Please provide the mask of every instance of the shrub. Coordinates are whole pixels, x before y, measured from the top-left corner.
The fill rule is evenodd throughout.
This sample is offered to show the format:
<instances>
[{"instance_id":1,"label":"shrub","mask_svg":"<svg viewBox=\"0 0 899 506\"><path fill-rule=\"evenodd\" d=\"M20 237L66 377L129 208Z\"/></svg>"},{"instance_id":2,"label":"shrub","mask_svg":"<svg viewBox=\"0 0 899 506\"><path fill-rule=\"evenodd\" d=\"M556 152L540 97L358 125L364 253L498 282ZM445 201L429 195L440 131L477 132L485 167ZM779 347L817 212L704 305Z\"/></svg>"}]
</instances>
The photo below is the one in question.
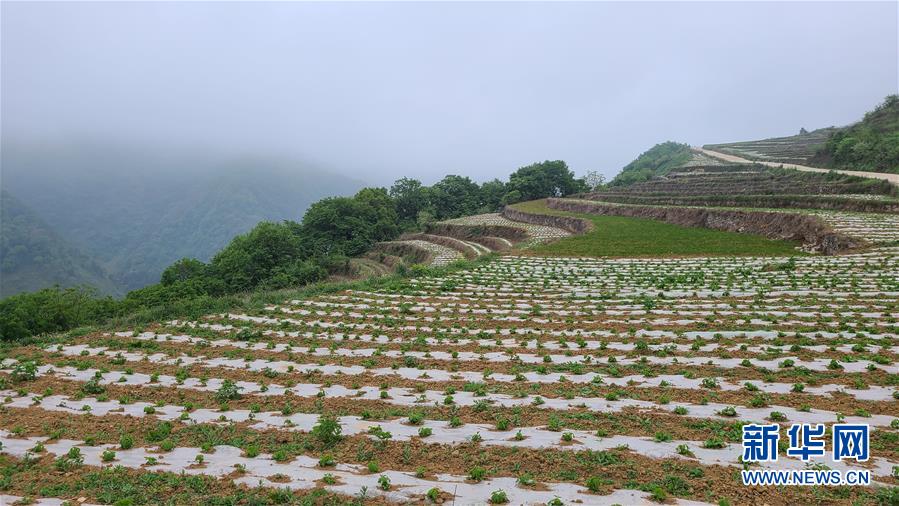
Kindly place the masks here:
<instances>
[{"instance_id":1,"label":"shrub","mask_svg":"<svg viewBox=\"0 0 899 506\"><path fill-rule=\"evenodd\" d=\"M503 504L508 502L508 498L506 492L502 490L497 490L492 493L490 499L490 504Z\"/></svg>"},{"instance_id":2,"label":"shrub","mask_svg":"<svg viewBox=\"0 0 899 506\"><path fill-rule=\"evenodd\" d=\"M240 398L240 393L241 387L237 386L235 382L229 379L225 379L215 395L215 399L220 402L224 402L230 400L235 400Z\"/></svg>"},{"instance_id":3,"label":"shrub","mask_svg":"<svg viewBox=\"0 0 899 506\"><path fill-rule=\"evenodd\" d=\"M337 419L331 416L320 416L317 424L312 429L312 436L320 442L324 447L329 448L340 442L342 438L342 429Z\"/></svg>"},{"instance_id":4,"label":"shrub","mask_svg":"<svg viewBox=\"0 0 899 506\"><path fill-rule=\"evenodd\" d=\"M677 453L681 455L690 457L694 457L695 455L686 444L679 444L676 449Z\"/></svg>"},{"instance_id":5,"label":"shrub","mask_svg":"<svg viewBox=\"0 0 899 506\"><path fill-rule=\"evenodd\" d=\"M11 374L13 380L17 382L32 381L36 378L38 368L36 362L31 361L17 363Z\"/></svg>"},{"instance_id":6,"label":"shrub","mask_svg":"<svg viewBox=\"0 0 899 506\"><path fill-rule=\"evenodd\" d=\"M54 461L54 467L59 471L64 472L68 472L82 465L84 460L83 455L78 447L72 447L66 454L61 456Z\"/></svg>"},{"instance_id":7,"label":"shrub","mask_svg":"<svg viewBox=\"0 0 899 506\"><path fill-rule=\"evenodd\" d=\"M99 383L99 378L95 377L82 385L81 390L83 393L91 395L96 395L104 393L107 389Z\"/></svg>"},{"instance_id":8,"label":"shrub","mask_svg":"<svg viewBox=\"0 0 899 506\"><path fill-rule=\"evenodd\" d=\"M484 468L476 466L471 469L468 474L468 478L473 481L479 482L486 478L486 471Z\"/></svg>"}]
</instances>

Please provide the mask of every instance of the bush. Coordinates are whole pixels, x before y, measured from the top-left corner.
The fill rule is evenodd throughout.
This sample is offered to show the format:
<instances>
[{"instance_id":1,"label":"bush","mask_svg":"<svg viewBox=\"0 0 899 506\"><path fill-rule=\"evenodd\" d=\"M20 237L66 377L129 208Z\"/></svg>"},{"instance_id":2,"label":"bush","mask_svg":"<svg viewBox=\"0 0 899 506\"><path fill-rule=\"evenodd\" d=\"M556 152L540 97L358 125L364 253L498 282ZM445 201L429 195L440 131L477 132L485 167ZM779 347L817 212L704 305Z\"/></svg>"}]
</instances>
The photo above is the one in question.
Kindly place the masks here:
<instances>
[{"instance_id":1,"label":"bush","mask_svg":"<svg viewBox=\"0 0 899 506\"><path fill-rule=\"evenodd\" d=\"M501 490L497 490L492 493L490 499L490 504L503 504L508 502L508 497L505 491Z\"/></svg>"},{"instance_id":2,"label":"bush","mask_svg":"<svg viewBox=\"0 0 899 506\"><path fill-rule=\"evenodd\" d=\"M230 400L240 399L240 391L241 387L238 387L235 382L229 379L225 379L215 395L216 401L223 402Z\"/></svg>"},{"instance_id":3,"label":"bush","mask_svg":"<svg viewBox=\"0 0 899 506\"><path fill-rule=\"evenodd\" d=\"M32 381L36 378L38 368L35 362L31 361L17 363L11 374L13 380L17 382Z\"/></svg>"},{"instance_id":4,"label":"bush","mask_svg":"<svg viewBox=\"0 0 899 506\"><path fill-rule=\"evenodd\" d=\"M302 259L302 248L300 238L287 223L262 222L246 234L237 236L226 247L213 257L210 266L213 275L221 280L233 291L244 291L254 288L271 275L274 270Z\"/></svg>"},{"instance_id":5,"label":"bush","mask_svg":"<svg viewBox=\"0 0 899 506\"><path fill-rule=\"evenodd\" d=\"M469 471L468 478L473 481L478 482L483 481L486 477L486 471L484 468L475 466Z\"/></svg>"},{"instance_id":6,"label":"bush","mask_svg":"<svg viewBox=\"0 0 899 506\"><path fill-rule=\"evenodd\" d=\"M341 441L342 437L341 433L342 429L336 418L329 416L321 415L317 424L312 429L312 436L320 442L326 448L332 447Z\"/></svg>"},{"instance_id":7,"label":"bush","mask_svg":"<svg viewBox=\"0 0 899 506\"><path fill-rule=\"evenodd\" d=\"M95 290L85 287L68 288L64 289L57 286L40 290L35 292L15 295L0 301L0 341L14 341L33 335L64 331L81 326L95 324L117 314L116 302L109 297L97 298Z\"/></svg>"}]
</instances>

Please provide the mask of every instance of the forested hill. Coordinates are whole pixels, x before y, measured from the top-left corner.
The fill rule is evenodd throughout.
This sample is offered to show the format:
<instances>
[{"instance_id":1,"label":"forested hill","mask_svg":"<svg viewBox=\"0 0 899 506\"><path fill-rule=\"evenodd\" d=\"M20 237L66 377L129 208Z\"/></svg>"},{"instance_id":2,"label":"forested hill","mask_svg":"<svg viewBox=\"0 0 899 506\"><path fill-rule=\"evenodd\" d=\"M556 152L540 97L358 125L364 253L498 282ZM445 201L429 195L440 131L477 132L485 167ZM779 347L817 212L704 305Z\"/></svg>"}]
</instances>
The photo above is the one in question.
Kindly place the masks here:
<instances>
[{"instance_id":1,"label":"forested hill","mask_svg":"<svg viewBox=\"0 0 899 506\"><path fill-rule=\"evenodd\" d=\"M4 148L2 185L32 210L41 221L59 237L92 258L110 274L113 282L98 285L105 293L118 294L156 282L163 269L179 258L188 257L208 260L234 237L249 230L261 221L299 220L310 204L326 196L352 194L363 186L362 182L328 172L311 164L253 159L222 161L177 153L164 155L114 146L23 146L14 144ZM49 274L28 284L31 289L64 281ZM12 269L10 275L28 279L29 274Z\"/></svg>"},{"instance_id":2,"label":"forested hill","mask_svg":"<svg viewBox=\"0 0 899 506\"><path fill-rule=\"evenodd\" d=\"M117 294L121 293L110 279L104 269L87 255L63 239L31 210L7 191L0 190L0 286L0 297L37 289L58 284L62 286L89 285L107 293Z\"/></svg>"}]
</instances>

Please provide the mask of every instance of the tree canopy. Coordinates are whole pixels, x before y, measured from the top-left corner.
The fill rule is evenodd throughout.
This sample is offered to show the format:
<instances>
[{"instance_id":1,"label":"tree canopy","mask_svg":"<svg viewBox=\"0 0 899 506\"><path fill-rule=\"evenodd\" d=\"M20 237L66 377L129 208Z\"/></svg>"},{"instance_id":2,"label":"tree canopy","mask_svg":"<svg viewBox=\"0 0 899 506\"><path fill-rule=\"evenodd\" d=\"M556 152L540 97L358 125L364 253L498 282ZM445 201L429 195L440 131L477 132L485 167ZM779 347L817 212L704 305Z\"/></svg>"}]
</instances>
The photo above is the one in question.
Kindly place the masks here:
<instances>
[{"instance_id":1,"label":"tree canopy","mask_svg":"<svg viewBox=\"0 0 899 506\"><path fill-rule=\"evenodd\" d=\"M583 181L575 179L574 175L565 162L561 160L547 161L537 163L522 167L511 175L507 187L509 192L517 190L519 200L525 201L551 197L559 197L581 192L587 189Z\"/></svg>"}]
</instances>

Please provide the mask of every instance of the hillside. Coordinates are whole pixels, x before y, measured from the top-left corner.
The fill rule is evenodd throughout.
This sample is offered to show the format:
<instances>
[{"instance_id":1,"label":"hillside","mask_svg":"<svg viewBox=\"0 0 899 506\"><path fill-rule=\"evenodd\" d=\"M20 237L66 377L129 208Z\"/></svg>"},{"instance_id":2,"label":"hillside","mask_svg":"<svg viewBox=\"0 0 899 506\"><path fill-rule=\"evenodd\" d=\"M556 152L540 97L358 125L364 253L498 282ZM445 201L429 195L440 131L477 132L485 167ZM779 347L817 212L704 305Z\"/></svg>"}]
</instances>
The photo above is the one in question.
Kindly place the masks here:
<instances>
[{"instance_id":1,"label":"hillside","mask_svg":"<svg viewBox=\"0 0 899 506\"><path fill-rule=\"evenodd\" d=\"M120 293L156 282L164 268L182 257L194 257L205 261L237 235L246 232L262 220L299 219L311 203L325 196L351 194L363 185L358 181L326 172L312 165L268 160L221 161L192 155L161 155L118 147L25 147L13 145L3 151L3 186L28 205L41 220L59 236L88 255L109 272L114 282L112 293ZM25 272L15 274L27 278ZM42 281L54 281L52 276Z\"/></svg>"},{"instance_id":2,"label":"hillside","mask_svg":"<svg viewBox=\"0 0 899 506\"><path fill-rule=\"evenodd\" d=\"M804 165L816 167L860 171L894 173L899 173L899 95L890 95L873 110L865 114L861 121L845 127L828 127L796 135L758 140L704 145L706 149L756 161Z\"/></svg>"},{"instance_id":3,"label":"hillside","mask_svg":"<svg viewBox=\"0 0 899 506\"><path fill-rule=\"evenodd\" d=\"M888 329L895 323L898 256L895 249L864 255L786 258L754 257L611 259L508 256L451 268L418 271L412 276L309 292L276 293L253 303L140 325L127 324L11 346L0 371L7 383L0 435L10 502L35 494L29 484L52 478L53 486L39 488L41 498L84 498L91 503L154 504L161 494L177 504L763 504L896 504L895 375L898 356ZM823 455L813 462L840 471L870 469L871 487L743 487L740 482L743 425L768 423L869 424L870 462L834 461ZM780 452L778 466L801 470L810 464Z\"/></svg>"},{"instance_id":4,"label":"hillside","mask_svg":"<svg viewBox=\"0 0 899 506\"><path fill-rule=\"evenodd\" d=\"M825 167L831 168L893 173L899 173L899 95L891 95L873 110L867 113L861 121L834 133L812 159L812 163Z\"/></svg>"},{"instance_id":5,"label":"hillside","mask_svg":"<svg viewBox=\"0 0 899 506\"><path fill-rule=\"evenodd\" d=\"M742 504L747 495L739 480L743 423L864 423L872 426L870 462L827 462L840 471L868 469L877 485L851 489L791 487L754 490L751 503L895 504L895 397L896 350L889 333L896 307L898 251L888 243L896 213L808 213L687 206L610 204L603 192L576 193L573 175L546 161L519 169L502 189L551 176L540 200L514 203L495 214L441 209L445 194L478 202L495 193L491 184L396 185L390 190L365 188L352 197L325 199L312 205L300 223L263 223L231 242L207 264L184 260L165 270L161 283L130 294L120 303L46 291L0 300L0 339L10 341L0 371L7 399L0 421L7 503L35 493L28 484L52 475L55 486L40 488L41 497L108 503L110 498L151 505L160 493L177 503L358 504L415 504ZM870 189L856 178L736 165L711 166L686 162L649 181L616 187L609 193L709 197L703 179L714 173L753 199L774 195L772 189L865 201L889 201L885 196L832 193ZM325 254L364 254L346 262L375 279L303 286L299 278L324 279ZM408 205L417 194L428 215L460 217L423 223L425 232L400 234L399 204ZM808 464L783 454L779 462L795 469ZM30 333L71 332L22 340Z\"/></svg>"},{"instance_id":6,"label":"hillside","mask_svg":"<svg viewBox=\"0 0 899 506\"><path fill-rule=\"evenodd\" d=\"M656 145L640 155L633 161L624 167L621 171L611 182L611 186L625 185L649 179L666 174L669 170L689 162L692 155L689 145L668 141Z\"/></svg>"},{"instance_id":7,"label":"hillside","mask_svg":"<svg viewBox=\"0 0 899 506\"><path fill-rule=\"evenodd\" d=\"M57 284L64 287L87 284L93 286L106 293L117 294L118 290L102 267L95 262L87 255L61 237L31 210L7 191L0 191L0 272L0 298Z\"/></svg>"},{"instance_id":8,"label":"hillside","mask_svg":"<svg viewBox=\"0 0 899 506\"><path fill-rule=\"evenodd\" d=\"M824 145L830 137L837 129L830 127L790 136L770 138L759 140L717 144L709 144L702 146L710 150L733 155L756 161L808 165L813 157Z\"/></svg>"}]
</instances>

